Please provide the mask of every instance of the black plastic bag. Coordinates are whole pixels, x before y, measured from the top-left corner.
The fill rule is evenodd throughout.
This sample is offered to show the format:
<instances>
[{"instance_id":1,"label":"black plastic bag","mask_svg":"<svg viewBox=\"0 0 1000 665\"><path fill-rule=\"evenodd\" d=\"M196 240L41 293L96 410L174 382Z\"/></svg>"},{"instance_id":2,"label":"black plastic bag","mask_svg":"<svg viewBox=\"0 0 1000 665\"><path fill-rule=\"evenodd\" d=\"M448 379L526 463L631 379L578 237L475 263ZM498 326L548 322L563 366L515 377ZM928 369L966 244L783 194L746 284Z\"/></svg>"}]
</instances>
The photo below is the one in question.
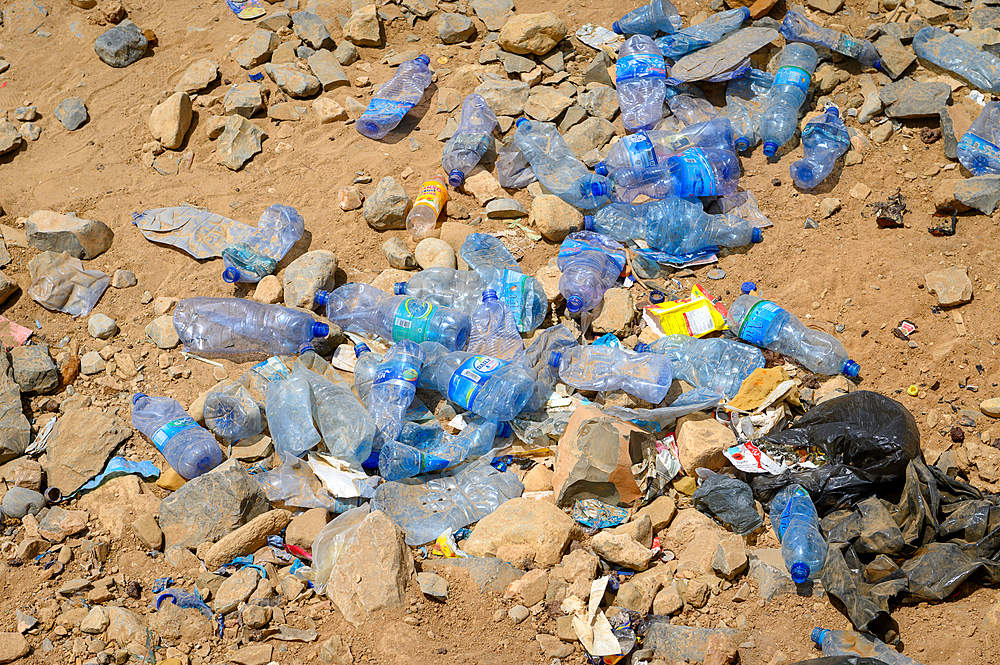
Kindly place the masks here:
<instances>
[{"instance_id":1,"label":"black plastic bag","mask_svg":"<svg viewBox=\"0 0 1000 665\"><path fill-rule=\"evenodd\" d=\"M694 507L702 513L718 519L731 527L736 534L743 535L749 534L762 526L762 519L756 511L752 489L745 482L723 474L714 474L705 480L693 495Z\"/></svg>"},{"instance_id":2,"label":"black plastic bag","mask_svg":"<svg viewBox=\"0 0 1000 665\"><path fill-rule=\"evenodd\" d=\"M786 472L778 476L761 475L753 478L752 485L755 497L767 506L775 494L788 484L798 483L808 490L820 514L853 506L857 501L900 484L910 459L922 459L919 430L914 418L902 404L885 396L868 391L860 391L826 401L815 407L784 431L765 437L770 444L795 449L817 449L826 454L829 462L815 469Z\"/></svg>"}]
</instances>

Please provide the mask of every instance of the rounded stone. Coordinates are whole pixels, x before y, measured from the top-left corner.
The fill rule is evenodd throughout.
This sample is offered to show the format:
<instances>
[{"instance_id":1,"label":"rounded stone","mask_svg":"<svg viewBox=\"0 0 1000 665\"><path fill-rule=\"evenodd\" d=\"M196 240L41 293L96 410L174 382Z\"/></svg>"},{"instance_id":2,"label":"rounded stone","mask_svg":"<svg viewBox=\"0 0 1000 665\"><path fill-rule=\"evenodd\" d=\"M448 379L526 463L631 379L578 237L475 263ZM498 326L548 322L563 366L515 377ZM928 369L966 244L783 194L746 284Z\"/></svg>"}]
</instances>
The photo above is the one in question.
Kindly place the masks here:
<instances>
[{"instance_id":1,"label":"rounded stone","mask_svg":"<svg viewBox=\"0 0 1000 665\"><path fill-rule=\"evenodd\" d=\"M452 268L456 268L456 255L454 249L446 242L438 238L426 238L417 245L414 254L417 262L422 269L426 269L434 267Z\"/></svg>"}]
</instances>

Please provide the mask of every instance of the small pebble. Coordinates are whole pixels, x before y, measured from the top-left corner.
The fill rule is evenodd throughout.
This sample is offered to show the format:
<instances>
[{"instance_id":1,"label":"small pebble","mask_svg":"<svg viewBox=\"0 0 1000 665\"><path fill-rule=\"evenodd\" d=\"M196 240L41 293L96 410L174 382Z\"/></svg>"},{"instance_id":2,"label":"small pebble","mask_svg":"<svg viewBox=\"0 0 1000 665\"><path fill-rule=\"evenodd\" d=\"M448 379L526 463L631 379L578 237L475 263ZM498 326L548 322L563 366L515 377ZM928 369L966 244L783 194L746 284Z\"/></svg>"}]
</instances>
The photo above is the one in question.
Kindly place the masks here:
<instances>
[{"instance_id":1,"label":"small pebble","mask_svg":"<svg viewBox=\"0 0 1000 665\"><path fill-rule=\"evenodd\" d=\"M720 268L714 268L707 273L707 278L714 280L720 280L726 278L726 272Z\"/></svg>"}]
</instances>

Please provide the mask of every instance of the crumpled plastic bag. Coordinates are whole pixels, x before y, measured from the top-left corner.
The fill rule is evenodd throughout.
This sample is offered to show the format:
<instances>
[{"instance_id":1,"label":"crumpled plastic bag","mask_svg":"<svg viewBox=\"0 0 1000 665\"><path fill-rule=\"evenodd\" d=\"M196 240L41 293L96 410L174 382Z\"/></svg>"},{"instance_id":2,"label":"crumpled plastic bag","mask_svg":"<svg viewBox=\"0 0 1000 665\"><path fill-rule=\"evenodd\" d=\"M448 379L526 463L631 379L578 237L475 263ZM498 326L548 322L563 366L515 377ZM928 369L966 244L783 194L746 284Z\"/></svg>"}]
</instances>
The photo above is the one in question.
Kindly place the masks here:
<instances>
[{"instance_id":1,"label":"crumpled plastic bag","mask_svg":"<svg viewBox=\"0 0 1000 665\"><path fill-rule=\"evenodd\" d=\"M498 150L498 156L496 162L497 173L499 184L506 189L518 189L526 187L537 179L529 163L521 151L512 142L507 145L501 145Z\"/></svg>"},{"instance_id":2,"label":"crumpled plastic bag","mask_svg":"<svg viewBox=\"0 0 1000 665\"><path fill-rule=\"evenodd\" d=\"M312 558L313 583L317 594L325 594L326 586L333 568L347 544L356 531L361 522L371 513L371 505L367 503L334 518L320 531L313 543L311 551Z\"/></svg>"},{"instance_id":3,"label":"crumpled plastic bag","mask_svg":"<svg viewBox=\"0 0 1000 665\"><path fill-rule=\"evenodd\" d=\"M78 317L90 313L111 282L111 278L99 270L84 270L82 262L66 253L45 252L32 259L29 265L33 275L33 282L27 291L31 298L47 309L63 312Z\"/></svg>"},{"instance_id":4,"label":"crumpled plastic bag","mask_svg":"<svg viewBox=\"0 0 1000 665\"><path fill-rule=\"evenodd\" d=\"M704 514L714 517L728 525L739 535L746 535L760 528L764 524L761 516L757 513L752 490L745 482L724 474L715 473L708 477L696 491L693 496L694 507Z\"/></svg>"}]
</instances>

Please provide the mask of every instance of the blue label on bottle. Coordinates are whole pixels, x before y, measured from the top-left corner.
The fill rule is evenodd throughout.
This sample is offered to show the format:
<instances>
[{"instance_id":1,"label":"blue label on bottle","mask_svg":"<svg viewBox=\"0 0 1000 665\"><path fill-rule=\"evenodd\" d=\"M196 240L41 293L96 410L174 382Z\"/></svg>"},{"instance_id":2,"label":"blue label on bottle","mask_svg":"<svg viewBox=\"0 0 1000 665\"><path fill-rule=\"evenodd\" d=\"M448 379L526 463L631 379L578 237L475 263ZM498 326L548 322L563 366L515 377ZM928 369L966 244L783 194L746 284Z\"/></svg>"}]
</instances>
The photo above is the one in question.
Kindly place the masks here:
<instances>
[{"instance_id":1,"label":"blue label on bottle","mask_svg":"<svg viewBox=\"0 0 1000 665\"><path fill-rule=\"evenodd\" d=\"M808 492L803 488L800 487L793 492L784 506L776 524L774 522L774 516L771 517L773 526L779 541L783 539L783 534L790 522L791 518L791 511L794 498L803 496L809 498Z\"/></svg>"},{"instance_id":2,"label":"blue label on bottle","mask_svg":"<svg viewBox=\"0 0 1000 665\"><path fill-rule=\"evenodd\" d=\"M765 335L773 322L784 310L771 301L759 301L751 307L744 317L740 325L738 336L745 341L760 346L764 346Z\"/></svg>"},{"instance_id":3,"label":"blue label on bottle","mask_svg":"<svg viewBox=\"0 0 1000 665\"><path fill-rule=\"evenodd\" d=\"M670 172L676 175L677 190L674 195L681 197L717 196L717 190L714 173L707 157L701 148L691 148L677 155L668 158L667 162L670 166Z\"/></svg>"},{"instance_id":4,"label":"blue label on bottle","mask_svg":"<svg viewBox=\"0 0 1000 665\"><path fill-rule=\"evenodd\" d=\"M182 431L193 428L200 427L192 417L184 417L167 423L154 432L150 438L153 443L161 453L167 442Z\"/></svg>"},{"instance_id":5,"label":"blue label on bottle","mask_svg":"<svg viewBox=\"0 0 1000 665\"><path fill-rule=\"evenodd\" d=\"M990 161L1000 162L1000 147L970 132L966 132L962 137L959 143L959 147L969 151L979 152L984 153Z\"/></svg>"},{"instance_id":6,"label":"blue label on bottle","mask_svg":"<svg viewBox=\"0 0 1000 665\"><path fill-rule=\"evenodd\" d=\"M289 371L286 365L277 357L271 357L251 368L251 372L255 373L267 381L278 379L286 379L289 375Z\"/></svg>"},{"instance_id":7,"label":"blue label on bottle","mask_svg":"<svg viewBox=\"0 0 1000 665\"><path fill-rule=\"evenodd\" d=\"M635 54L622 57L618 60L616 68L616 83L637 78L653 78L666 79L666 70L664 58L655 54Z\"/></svg>"},{"instance_id":8,"label":"blue label on bottle","mask_svg":"<svg viewBox=\"0 0 1000 665\"><path fill-rule=\"evenodd\" d=\"M421 475L427 473L442 471L448 468L450 462L443 458L436 456L422 453L420 461L420 472L416 475Z\"/></svg>"},{"instance_id":9,"label":"blue label on bottle","mask_svg":"<svg viewBox=\"0 0 1000 665\"><path fill-rule=\"evenodd\" d=\"M401 119L414 105L410 103L401 101L376 98L371 100L363 115L364 116L387 116Z\"/></svg>"},{"instance_id":10,"label":"blue label on bottle","mask_svg":"<svg viewBox=\"0 0 1000 665\"><path fill-rule=\"evenodd\" d=\"M774 79L773 87L784 85L790 85L800 89L805 94L807 93L810 81L810 75L806 70L795 66L788 65L780 67Z\"/></svg>"},{"instance_id":11,"label":"blue label on bottle","mask_svg":"<svg viewBox=\"0 0 1000 665\"><path fill-rule=\"evenodd\" d=\"M437 306L412 298L406 298L399 305L393 319L392 334L393 341L398 342L404 340L409 340L419 343L427 340L427 334L431 318Z\"/></svg>"},{"instance_id":12,"label":"blue label on bottle","mask_svg":"<svg viewBox=\"0 0 1000 665\"><path fill-rule=\"evenodd\" d=\"M627 136L621 139L625 147L631 163L634 167L646 168L657 164L658 163L653 144L644 131L639 133Z\"/></svg>"},{"instance_id":13,"label":"blue label on bottle","mask_svg":"<svg viewBox=\"0 0 1000 665\"><path fill-rule=\"evenodd\" d=\"M373 386L379 384L391 382L403 382L416 385L420 373L414 367L401 367L392 366L385 368L379 369L376 374L373 382Z\"/></svg>"},{"instance_id":14,"label":"blue label on bottle","mask_svg":"<svg viewBox=\"0 0 1000 665\"><path fill-rule=\"evenodd\" d=\"M502 283L498 297L513 314L520 330L527 313L525 293L528 276L505 268L502 273Z\"/></svg>"},{"instance_id":15,"label":"blue label on bottle","mask_svg":"<svg viewBox=\"0 0 1000 665\"><path fill-rule=\"evenodd\" d=\"M460 365L453 374L449 382L448 393L448 399L464 408L468 409L489 379L509 363L492 357L476 355L469 358Z\"/></svg>"}]
</instances>

